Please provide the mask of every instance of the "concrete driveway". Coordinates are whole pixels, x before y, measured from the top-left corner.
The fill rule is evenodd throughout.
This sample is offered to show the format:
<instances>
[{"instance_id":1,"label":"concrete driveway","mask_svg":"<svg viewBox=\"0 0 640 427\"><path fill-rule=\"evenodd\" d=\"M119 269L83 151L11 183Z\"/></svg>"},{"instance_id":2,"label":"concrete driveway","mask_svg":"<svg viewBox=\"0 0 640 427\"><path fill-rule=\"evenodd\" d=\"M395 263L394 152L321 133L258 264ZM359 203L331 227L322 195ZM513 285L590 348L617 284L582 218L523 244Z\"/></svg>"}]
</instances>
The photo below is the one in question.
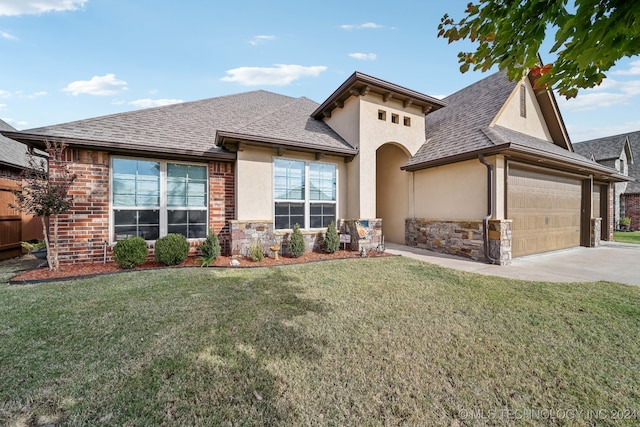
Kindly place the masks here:
<instances>
[{"instance_id":1,"label":"concrete driveway","mask_svg":"<svg viewBox=\"0 0 640 427\"><path fill-rule=\"evenodd\" d=\"M472 272L480 274L527 280L553 282L579 282L608 281L640 286L640 245L609 242L603 242L599 248L589 248L581 247L538 255L523 257L514 259L511 265L505 266L492 265L428 251L395 244L387 244L387 252L404 256L463 271Z\"/></svg>"}]
</instances>

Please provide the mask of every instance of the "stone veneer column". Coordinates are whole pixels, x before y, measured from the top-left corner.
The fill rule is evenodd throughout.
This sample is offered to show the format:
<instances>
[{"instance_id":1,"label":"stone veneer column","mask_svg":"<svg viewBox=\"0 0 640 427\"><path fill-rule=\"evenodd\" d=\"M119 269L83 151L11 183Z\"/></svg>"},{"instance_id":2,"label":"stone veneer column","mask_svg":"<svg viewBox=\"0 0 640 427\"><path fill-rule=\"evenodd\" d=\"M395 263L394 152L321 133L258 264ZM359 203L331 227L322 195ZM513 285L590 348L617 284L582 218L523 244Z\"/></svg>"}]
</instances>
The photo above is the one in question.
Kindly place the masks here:
<instances>
[{"instance_id":1,"label":"stone veneer column","mask_svg":"<svg viewBox=\"0 0 640 427\"><path fill-rule=\"evenodd\" d=\"M496 264L501 265L507 265L511 264L512 256L512 220L489 220L489 228L488 232L489 242L489 255L494 259Z\"/></svg>"},{"instance_id":2,"label":"stone veneer column","mask_svg":"<svg viewBox=\"0 0 640 427\"><path fill-rule=\"evenodd\" d=\"M602 218L592 218L590 226L590 247L599 247L601 238L601 226Z\"/></svg>"},{"instance_id":3,"label":"stone veneer column","mask_svg":"<svg viewBox=\"0 0 640 427\"><path fill-rule=\"evenodd\" d=\"M376 218L372 219L368 219L339 219L337 226L338 232L342 234L349 234L351 237L351 243L347 246L350 250L359 251L363 248L367 251L372 250L377 250L382 245L382 219ZM360 238L356 221L368 221L369 235L365 238ZM341 249L344 245L340 245Z\"/></svg>"}]
</instances>

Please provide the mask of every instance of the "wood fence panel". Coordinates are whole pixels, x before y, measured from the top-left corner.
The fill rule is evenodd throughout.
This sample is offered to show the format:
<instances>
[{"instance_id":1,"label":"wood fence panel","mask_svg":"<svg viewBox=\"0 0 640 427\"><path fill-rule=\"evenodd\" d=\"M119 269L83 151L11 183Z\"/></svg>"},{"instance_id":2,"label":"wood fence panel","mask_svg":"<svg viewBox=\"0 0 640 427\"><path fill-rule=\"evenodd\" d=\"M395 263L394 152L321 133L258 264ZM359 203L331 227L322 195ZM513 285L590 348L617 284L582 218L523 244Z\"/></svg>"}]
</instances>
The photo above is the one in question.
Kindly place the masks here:
<instances>
[{"instance_id":1,"label":"wood fence panel","mask_svg":"<svg viewBox=\"0 0 640 427\"><path fill-rule=\"evenodd\" d=\"M15 197L13 193L18 187L17 182L7 179L0 179L0 259L4 259L20 255L22 252L21 246L22 236L22 216L20 212L9 207L9 205L15 203Z\"/></svg>"}]
</instances>

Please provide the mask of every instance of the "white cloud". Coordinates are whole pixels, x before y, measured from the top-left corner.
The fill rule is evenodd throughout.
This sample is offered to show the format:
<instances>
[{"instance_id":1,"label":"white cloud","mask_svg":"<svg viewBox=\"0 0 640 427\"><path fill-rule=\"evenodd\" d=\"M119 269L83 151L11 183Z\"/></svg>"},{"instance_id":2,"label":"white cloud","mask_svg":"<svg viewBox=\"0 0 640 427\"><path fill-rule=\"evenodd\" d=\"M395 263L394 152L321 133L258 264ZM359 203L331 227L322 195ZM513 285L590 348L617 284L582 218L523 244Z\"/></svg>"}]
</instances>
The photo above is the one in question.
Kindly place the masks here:
<instances>
[{"instance_id":1,"label":"white cloud","mask_svg":"<svg viewBox=\"0 0 640 427\"><path fill-rule=\"evenodd\" d=\"M362 60L376 60L377 56L375 53L351 53L347 55L355 59Z\"/></svg>"},{"instance_id":2,"label":"white cloud","mask_svg":"<svg viewBox=\"0 0 640 427\"><path fill-rule=\"evenodd\" d=\"M617 70L610 73L613 75L640 75L640 60L638 60L630 63L630 68L627 70Z\"/></svg>"},{"instance_id":3,"label":"white cloud","mask_svg":"<svg viewBox=\"0 0 640 427\"><path fill-rule=\"evenodd\" d=\"M17 40L19 39L15 36L9 33L4 31L0 31L0 37L7 40Z\"/></svg>"},{"instance_id":4,"label":"white cloud","mask_svg":"<svg viewBox=\"0 0 640 427\"><path fill-rule=\"evenodd\" d=\"M569 100L556 94L560 107L564 109L575 111L583 111L592 110L598 108L609 107L617 105L625 105L630 103L636 95L640 95L640 80L622 81L618 81L611 78L606 78L600 85L594 88L580 91L577 97Z\"/></svg>"},{"instance_id":5,"label":"white cloud","mask_svg":"<svg viewBox=\"0 0 640 427\"><path fill-rule=\"evenodd\" d=\"M269 41L275 40L276 37L272 35L257 35L253 40L249 41L250 44L255 46L263 43Z\"/></svg>"},{"instance_id":6,"label":"white cloud","mask_svg":"<svg viewBox=\"0 0 640 427\"><path fill-rule=\"evenodd\" d=\"M183 100L175 99L141 99L137 100L131 101L127 104L142 108L147 108L163 106L184 102Z\"/></svg>"},{"instance_id":7,"label":"white cloud","mask_svg":"<svg viewBox=\"0 0 640 427\"><path fill-rule=\"evenodd\" d=\"M315 77L326 70L327 66L305 66L290 64L276 64L272 67L241 67L225 71L228 76L221 78L222 81L231 82L235 82L249 86L268 85L285 86L305 76L311 76Z\"/></svg>"},{"instance_id":8,"label":"white cloud","mask_svg":"<svg viewBox=\"0 0 640 427\"><path fill-rule=\"evenodd\" d=\"M29 123L25 121L17 121L13 119L9 118L0 118L0 119L16 128L16 129L20 130L22 128L26 128Z\"/></svg>"},{"instance_id":9,"label":"white cloud","mask_svg":"<svg viewBox=\"0 0 640 427\"><path fill-rule=\"evenodd\" d=\"M600 125L594 126L567 126L567 129L573 142L584 141L602 137L637 131L640 127L640 121L633 121L617 125L605 126Z\"/></svg>"},{"instance_id":10,"label":"white cloud","mask_svg":"<svg viewBox=\"0 0 640 427\"><path fill-rule=\"evenodd\" d=\"M0 16L13 16L29 14L40 14L50 12L73 11L83 8L84 6L89 0L2 0L0 3Z\"/></svg>"},{"instance_id":11,"label":"white cloud","mask_svg":"<svg viewBox=\"0 0 640 427\"><path fill-rule=\"evenodd\" d=\"M0 109L5 108L6 108L7 105L5 104L0 104Z\"/></svg>"},{"instance_id":12,"label":"white cloud","mask_svg":"<svg viewBox=\"0 0 640 427\"><path fill-rule=\"evenodd\" d=\"M366 22L368 23L358 24L344 24L339 27L342 29L348 30L373 29L377 29L384 28L384 26L371 22Z\"/></svg>"},{"instance_id":13,"label":"white cloud","mask_svg":"<svg viewBox=\"0 0 640 427\"><path fill-rule=\"evenodd\" d=\"M574 111L582 111L593 110L597 108L601 108L610 107L615 105L626 104L629 100L629 96L625 94L609 92L598 92L596 93L588 93L580 94L575 98L567 100L563 97L559 97L559 103L562 108Z\"/></svg>"},{"instance_id":14,"label":"white cloud","mask_svg":"<svg viewBox=\"0 0 640 427\"><path fill-rule=\"evenodd\" d=\"M0 98L7 98L11 97L11 93L7 91L3 90L0 90Z\"/></svg>"},{"instance_id":15,"label":"white cloud","mask_svg":"<svg viewBox=\"0 0 640 427\"><path fill-rule=\"evenodd\" d=\"M111 73L103 76L93 76L89 81L76 81L69 84L63 91L70 92L75 96L82 94L87 94L101 96L111 96L128 89L126 81L119 80L114 76L116 75Z\"/></svg>"}]
</instances>

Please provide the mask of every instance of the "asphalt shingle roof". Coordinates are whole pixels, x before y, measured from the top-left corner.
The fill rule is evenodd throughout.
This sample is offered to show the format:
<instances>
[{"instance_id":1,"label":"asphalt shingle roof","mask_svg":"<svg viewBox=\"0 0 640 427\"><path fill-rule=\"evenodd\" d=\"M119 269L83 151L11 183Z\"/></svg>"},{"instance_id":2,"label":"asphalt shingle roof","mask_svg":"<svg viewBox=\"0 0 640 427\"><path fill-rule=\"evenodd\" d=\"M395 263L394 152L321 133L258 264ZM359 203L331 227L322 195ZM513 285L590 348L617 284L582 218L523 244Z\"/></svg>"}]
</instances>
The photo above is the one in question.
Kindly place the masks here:
<instances>
[{"instance_id":1,"label":"asphalt shingle roof","mask_svg":"<svg viewBox=\"0 0 640 427\"><path fill-rule=\"evenodd\" d=\"M27 166L27 159L26 155L27 151L27 147L23 144L5 137L0 134L0 162L19 168L23 168ZM16 131L16 129L0 119L0 130L7 131Z\"/></svg>"},{"instance_id":2,"label":"asphalt shingle roof","mask_svg":"<svg viewBox=\"0 0 640 427\"><path fill-rule=\"evenodd\" d=\"M605 137L577 143L574 143L574 150L579 153L590 158L592 154L597 161L615 159L619 157L623 150L625 142L628 138L633 161L628 163L628 176L635 179L637 181L630 181L625 190L625 194L640 194L640 131L626 133Z\"/></svg>"},{"instance_id":3,"label":"asphalt shingle roof","mask_svg":"<svg viewBox=\"0 0 640 427\"><path fill-rule=\"evenodd\" d=\"M428 114L425 119L426 141L416 154L408 161L407 166L415 165L461 154L479 149L491 147L495 145L484 131L496 116L511 94L517 83L509 81L505 73L498 72L463 89L445 98L446 107Z\"/></svg>"},{"instance_id":4,"label":"asphalt shingle roof","mask_svg":"<svg viewBox=\"0 0 640 427\"><path fill-rule=\"evenodd\" d=\"M309 117L319 104L305 98L294 98L261 90L249 92L111 115L32 129L24 130L25 134L85 141L97 146L101 143L116 144L120 147L169 153L178 150L195 155L213 155L226 151L215 145L215 137L218 130L265 137L280 137L285 140L315 144L320 148L342 147L353 148L322 121L317 121Z\"/></svg>"},{"instance_id":5,"label":"asphalt shingle roof","mask_svg":"<svg viewBox=\"0 0 640 427\"><path fill-rule=\"evenodd\" d=\"M620 135L610 136L582 142L577 142L573 144L574 151L586 157L591 158L592 155L596 161L615 159L619 158L623 150L626 139L626 134Z\"/></svg>"}]
</instances>

